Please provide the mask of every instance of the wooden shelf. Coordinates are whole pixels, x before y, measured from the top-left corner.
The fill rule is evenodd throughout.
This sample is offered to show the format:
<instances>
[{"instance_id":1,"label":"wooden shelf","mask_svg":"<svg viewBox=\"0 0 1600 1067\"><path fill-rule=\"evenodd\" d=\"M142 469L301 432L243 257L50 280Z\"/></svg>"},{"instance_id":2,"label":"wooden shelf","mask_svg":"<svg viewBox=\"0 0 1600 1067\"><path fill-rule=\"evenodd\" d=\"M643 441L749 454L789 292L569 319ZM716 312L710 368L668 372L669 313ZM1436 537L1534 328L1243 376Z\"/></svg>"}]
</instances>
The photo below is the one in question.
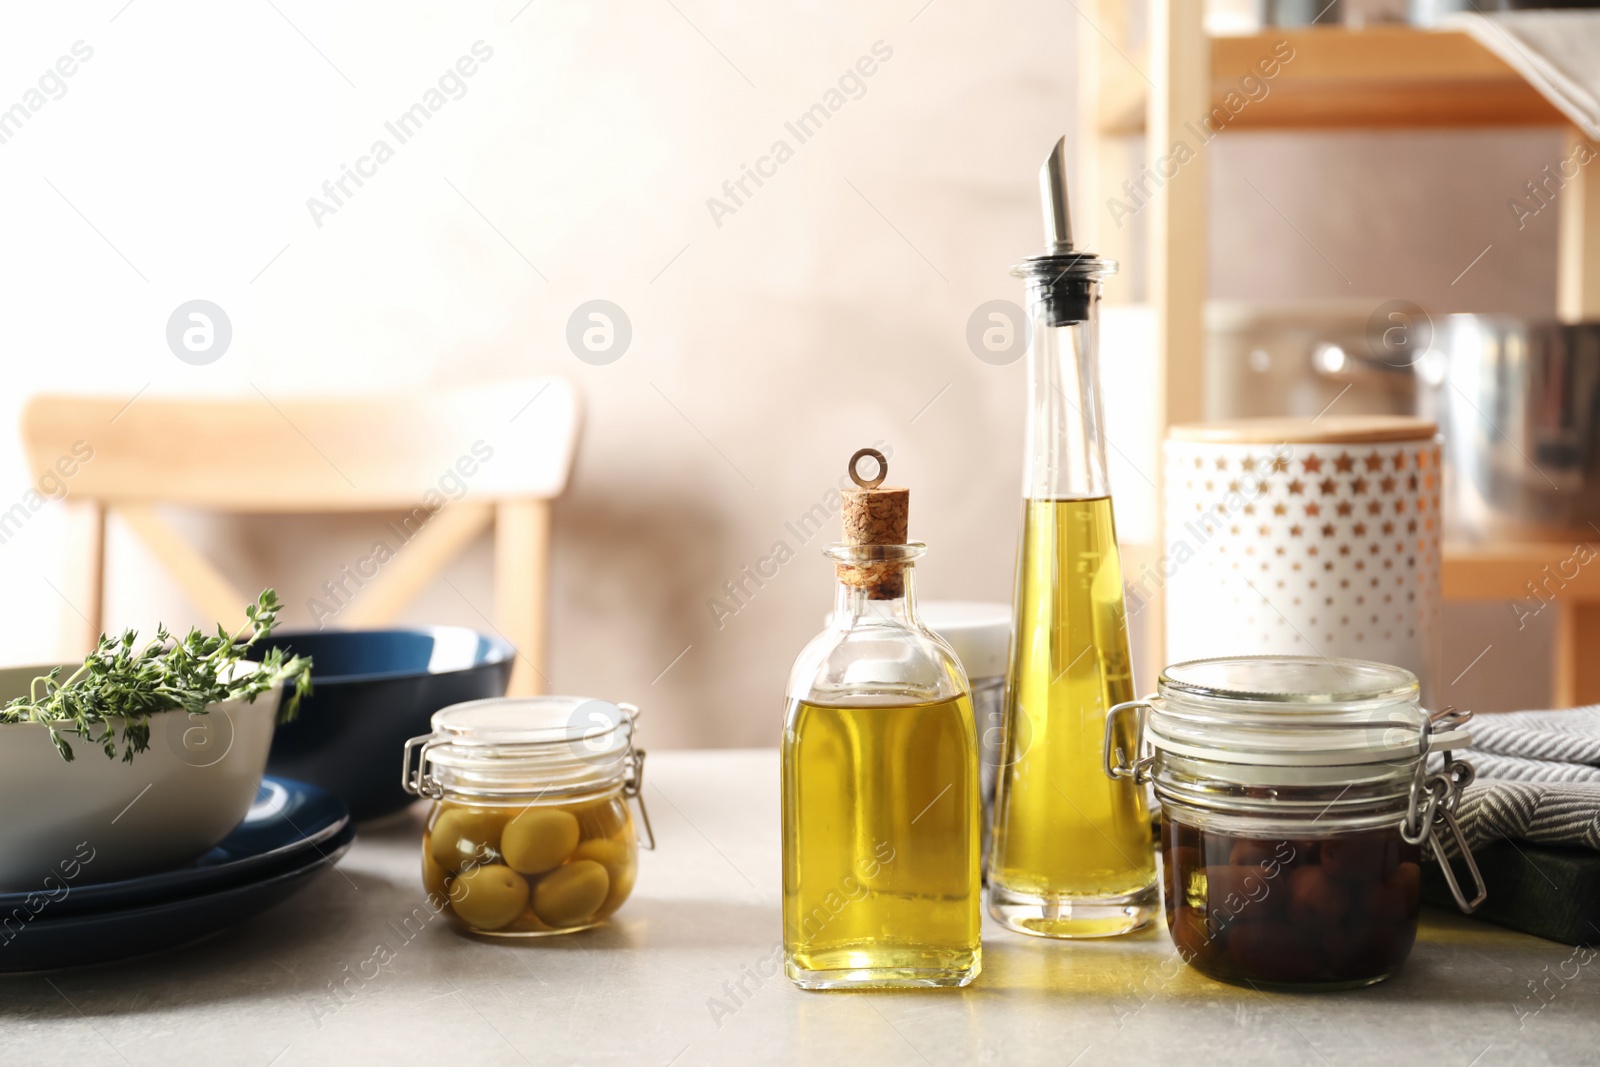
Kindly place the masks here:
<instances>
[{"instance_id":1,"label":"wooden shelf","mask_svg":"<svg viewBox=\"0 0 1600 1067\"><path fill-rule=\"evenodd\" d=\"M1545 597L1574 602L1600 602L1600 569L1576 562L1574 542L1540 542L1536 543L1445 543L1442 571L1442 590L1445 601L1490 600L1524 600L1537 607L1529 582Z\"/></svg>"},{"instance_id":2,"label":"wooden shelf","mask_svg":"<svg viewBox=\"0 0 1600 1067\"><path fill-rule=\"evenodd\" d=\"M1274 48L1286 40L1295 53L1266 84L1267 96L1247 102L1225 126L1230 130L1331 129L1564 125L1566 118L1515 71L1465 32L1384 26L1353 30L1336 27L1289 30L1209 39L1211 106L1221 108L1228 93L1240 93L1239 79L1251 75L1261 80L1258 62L1273 59ZM1147 85L1141 73L1124 63L1120 69L1107 68L1098 112L1102 134L1129 134L1143 131Z\"/></svg>"},{"instance_id":3,"label":"wooden shelf","mask_svg":"<svg viewBox=\"0 0 1600 1067\"><path fill-rule=\"evenodd\" d=\"M1538 606L1527 586L1530 581L1548 597L1575 602L1600 602L1600 568L1574 562L1574 542L1468 543L1445 543L1441 579L1444 601L1525 600L1531 605ZM1155 565L1162 554L1162 546L1139 542L1125 542L1120 545L1125 579L1139 575L1141 564ZM1600 545L1594 545L1596 556L1600 558ZM1552 577L1547 578L1544 567L1549 566ZM1548 579L1549 589L1542 589Z\"/></svg>"},{"instance_id":4,"label":"wooden shelf","mask_svg":"<svg viewBox=\"0 0 1600 1067\"><path fill-rule=\"evenodd\" d=\"M1134 20L1128 0L1089 0L1095 33L1079 32L1077 46L1079 202L1095 203L1122 183L1131 167L1129 145L1107 143L1114 135L1146 133L1145 164L1163 169L1180 141L1189 147L1179 176L1156 182L1143 234L1125 236L1104 226L1088 226L1095 246L1140 261L1155 316L1157 433L1173 423L1203 419L1204 309L1208 291L1208 153L1195 151L1199 123L1220 106L1228 118L1213 130L1339 130L1546 126L1561 130L1570 154L1583 136L1516 71L1466 32L1399 27L1280 29L1244 36L1208 36L1197 0L1148 0L1147 18ZM1449 601L1524 599L1547 587L1556 590L1555 696L1558 707L1600 700L1600 568L1571 566L1571 544L1446 544L1442 568L1442 595ZM1600 317L1600 177L1581 173L1566 182L1557 215L1559 237L1556 306L1565 322ZM1140 621L1151 660L1160 662L1164 653L1164 597L1156 595ZM1263 81L1250 101L1239 80L1252 76ZM1278 64L1269 80L1258 67Z\"/></svg>"},{"instance_id":5,"label":"wooden shelf","mask_svg":"<svg viewBox=\"0 0 1600 1067\"><path fill-rule=\"evenodd\" d=\"M1567 707L1600 702L1600 659L1594 652L1600 645L1600 570L1584 562L1573 542L1445 544L1442 571L1442 592L1444 601L1500 600L1520 602L1526 610L1515 612L1520 619L1544 614L1545 607L1552 606L1555 626L1554 706Z\"/></svg>"}]
</instances>

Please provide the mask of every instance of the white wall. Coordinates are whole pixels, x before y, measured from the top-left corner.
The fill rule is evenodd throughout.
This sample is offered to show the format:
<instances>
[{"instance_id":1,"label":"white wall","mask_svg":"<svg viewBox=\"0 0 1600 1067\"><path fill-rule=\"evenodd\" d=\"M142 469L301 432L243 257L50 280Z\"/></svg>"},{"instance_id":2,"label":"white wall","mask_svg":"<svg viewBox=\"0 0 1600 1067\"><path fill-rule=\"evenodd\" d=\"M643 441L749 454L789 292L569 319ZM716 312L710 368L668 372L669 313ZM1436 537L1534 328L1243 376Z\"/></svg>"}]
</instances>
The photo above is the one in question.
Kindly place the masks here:
<instances>
[{"instance_id":1,"label":"white wall","mask_svg":"<svg viewBox=\"0 0 1600 1067\"><path fill-rule=\"evenodd\" d=\"M1021 297L1006 268L1040 244L1034 173L1073 114L1075 7L1041 2L750 5L730 2L446 5L111 3L13 6L0 13L0 107L8 106L79 39L95 53L0 151L0 194L9 208L0 255L1 423L34 391L266 393L428 388L543 373L569 375L587 395L587 428L570 493L557 507L552 672L556 688L636 701L648 708L651 745L758 745L776 741L784 671L829 604L830 569L783 526L818 502L854 449L882 438L893 448L894 480L913 487L913 532L933 548L920 573L924 596L1008 599L1017 512L1024 368L982 364L965 347L966 318L984 300ZM1464 247L1494 240L1504 182L1553 158L1554 135L1519 133L1331 140L1244 137L1215 147L1213 290L1225 296L1317 294L1327 284L1314 252L1234 180L1248 171L1302 227L1323 226L1363 280L1357 295L1424 297L1411 283ZM369 545L380 518L187 521L238 585L277 584L302 625L316 586ZM59 655L60 516L49 507L0 548L0 662L22 663ZM319 227L305 205L481 39L494 53L423 129ZM705 204L778 138L878 41L894 52L825 126L719 227ZM109 615L114 626L201 621L122 532L113 530ZM1466 302L1522 310L1550 297L1554 244L1547 226L1476 267ZM164 323L177 304L200 296L222 305L234 324L233 348L216 364L189 367L166 348ZM478 625L491 600L486 544L455 567L420 598L407 618ZM562 339L571 310L596 296L621 304L634 324L631 350L609 367L581 363ZM717 627L706 601L783 538L800 552L747 606ZM1108 345L1114 426L1137 424L1138 354ZM0 435L0 501L20 496L29 480L13 434Z\"/></svg>"}]
</instances>

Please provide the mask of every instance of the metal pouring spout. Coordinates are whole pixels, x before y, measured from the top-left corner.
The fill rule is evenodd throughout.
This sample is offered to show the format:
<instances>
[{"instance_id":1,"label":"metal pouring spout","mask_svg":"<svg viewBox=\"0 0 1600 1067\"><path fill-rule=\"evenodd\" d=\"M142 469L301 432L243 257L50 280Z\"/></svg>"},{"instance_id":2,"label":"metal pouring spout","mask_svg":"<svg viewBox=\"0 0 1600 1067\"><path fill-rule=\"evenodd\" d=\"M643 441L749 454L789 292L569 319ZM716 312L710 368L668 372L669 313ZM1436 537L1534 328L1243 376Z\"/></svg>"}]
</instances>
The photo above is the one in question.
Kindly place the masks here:
<instances>
[{"instance_id":1,"label":"metal pouring spout","mask_svg":"<svg viewBox=\"0 0 1600 1067\"><path fill-rule=\"evenodd\" d=\"M1044 251L1025 260L1013 269L1013 273L1028 280L1030 301L1043 324L1051 327L1066 326L1092 319L1099 280L1116 270L1116 263L1076 249L1073 244L1066 164L1066 143L1064 135L1056 141L1040 171L1039 183L1046 243Z\"/></svg>"},{"instance_id":2,"label":"metal pouring spout","mask_svg":"<svg viewBox=\"0 0 1600 1067\"><path fill-rule=\"evenodd\" d=\"M1065 161L1065 136L1059 138L1040 171L1040 193L1042 202L1047 254L1053 255L1069 253L1073 250L1072 233Z\"/></svg>"}]
</instances>

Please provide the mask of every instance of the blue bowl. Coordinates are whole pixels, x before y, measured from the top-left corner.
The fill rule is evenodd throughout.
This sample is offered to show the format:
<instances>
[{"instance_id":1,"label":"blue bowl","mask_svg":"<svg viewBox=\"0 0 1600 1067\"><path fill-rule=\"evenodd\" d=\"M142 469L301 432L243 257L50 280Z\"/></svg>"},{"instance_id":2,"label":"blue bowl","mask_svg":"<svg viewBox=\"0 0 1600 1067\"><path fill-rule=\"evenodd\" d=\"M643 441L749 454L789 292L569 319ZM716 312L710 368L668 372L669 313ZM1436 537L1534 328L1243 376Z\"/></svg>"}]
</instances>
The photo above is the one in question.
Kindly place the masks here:
<instances>
[{"instance_id":1,"label":"blue bowl","mask_svg":"<svg viewBox=\"0 0 1600 1067\"><path fill-rule=\"evenodd\" d=\"M452 704L506 694L516 650L506 641L460 627L438 626L386 630L285 632L264 639L259 647L277 647L313 658L313 694L302 702L297 718L276 728L267 768L269 773L316 784L338 795L358 821L381 817L406 807L413 799L401 787L401 760L405 740L429 732L432 713Z\"/></svg>"}]
</instances>

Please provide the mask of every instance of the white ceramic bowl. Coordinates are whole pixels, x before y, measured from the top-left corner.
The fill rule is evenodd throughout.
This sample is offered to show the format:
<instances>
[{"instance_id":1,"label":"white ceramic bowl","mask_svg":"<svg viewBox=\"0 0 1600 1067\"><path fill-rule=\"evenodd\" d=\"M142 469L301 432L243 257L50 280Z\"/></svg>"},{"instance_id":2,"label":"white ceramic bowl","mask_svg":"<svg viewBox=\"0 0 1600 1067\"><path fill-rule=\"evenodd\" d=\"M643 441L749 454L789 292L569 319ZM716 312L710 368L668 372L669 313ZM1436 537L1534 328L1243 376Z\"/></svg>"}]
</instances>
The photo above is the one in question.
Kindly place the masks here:
<instances>
[{"instance_id":1,"label":"white ceramic bowl","mask_svg":"<svg viewBox=\"0 0 1600 1067\"><path fill-rule=\"evenodd\" d=\"M270 749L282 688L277 686L249 703L234 701L215 705L203 716L173 710L150 717L150 746L124 763L120 743L114 759L84 739L68 735L75 759L66 763L57 752L43 723L0 724L0 891L45 890L45 878L54 874L53 887L73 868L72 884L109 881L152 873L188 863L219 843L243 818L257 793ZM49 666L0 670L0 704L27 692L32 679L49 671Z\"/></svg>"}]
</instances>

